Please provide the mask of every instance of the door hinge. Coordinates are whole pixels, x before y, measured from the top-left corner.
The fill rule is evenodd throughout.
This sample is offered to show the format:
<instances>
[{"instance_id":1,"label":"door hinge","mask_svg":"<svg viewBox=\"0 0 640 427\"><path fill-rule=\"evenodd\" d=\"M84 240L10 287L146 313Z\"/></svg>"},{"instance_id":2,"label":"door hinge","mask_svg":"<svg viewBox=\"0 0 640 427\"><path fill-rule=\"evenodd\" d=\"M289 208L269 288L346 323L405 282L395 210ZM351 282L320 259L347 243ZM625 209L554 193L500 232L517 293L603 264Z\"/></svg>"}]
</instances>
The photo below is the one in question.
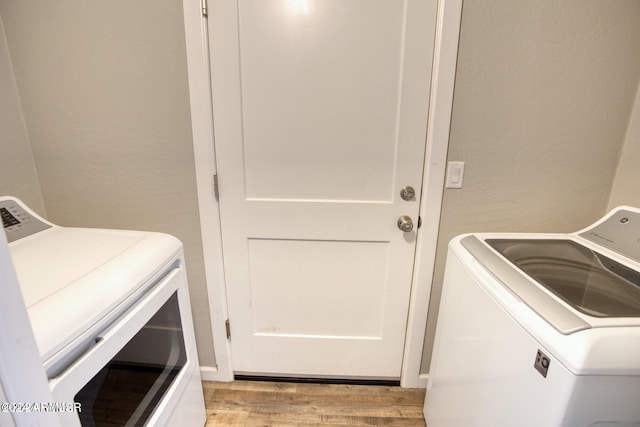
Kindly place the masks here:
<instances>
[{"instance_id":1,"label":"door hinge","mask_svg":"<svg viewBox=\"0 0 640 427\"><path fill-rule=\"evenodd\" d=\"M208 16L208 9L207 0L201 0L202 15L206 17Z\"/></svg>"},{"instance_id":2,"label":"door hinge","mask_svg":"<svg viewBox=\"0 0 640 427\"><path fill-rule=\"evenodd\" d=\"M418 223L417 227L420 228L422 224L422 220L420 216L418 216Z\"/></svg>"},{"instance_id":3,"label":"door hinge","mask_svg":"<svg viewBox=\"0 0 640 427\"><path fill-rule=\"evenodd\" d=\"M229 339L230 341L231 336L230 321L228 318L225 322L226 333L227 339Z\"/></svg>"},{"instance_id":4,"label":"door hinge","mask_svg":"<svg viewBox=\"0 0 640 427\"><path fill-rule=\"evenodd\" d=\"M214 196L216 200L219 200L219 189L218 176L219 175L215 174L213 176L213 186Z\"/></svg>"}]
</instances>

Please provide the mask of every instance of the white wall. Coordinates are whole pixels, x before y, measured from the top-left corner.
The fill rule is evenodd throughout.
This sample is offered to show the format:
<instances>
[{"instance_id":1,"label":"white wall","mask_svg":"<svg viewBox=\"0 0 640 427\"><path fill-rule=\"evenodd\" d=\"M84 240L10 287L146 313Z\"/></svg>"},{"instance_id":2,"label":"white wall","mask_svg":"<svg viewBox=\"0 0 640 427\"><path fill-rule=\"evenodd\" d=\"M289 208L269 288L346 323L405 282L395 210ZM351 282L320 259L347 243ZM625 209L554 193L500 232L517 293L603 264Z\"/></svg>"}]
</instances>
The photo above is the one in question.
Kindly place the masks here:
<instances>
[{"instance_id":1,"label":"white wall","mask_svg":"<svg viewBox=\"0 0 640 427\"><path fill-rule=\"evenodd\" d=\"M605 212L640 75L640 2L611 0L526 0L484 0L464 2L448 160L466 161L464 188L460 190L446 190L444 195L438 249L421 372L428 372L435 329L448 241L458 233L486 231L571 232L591 223ZM629 169L636 165L637 161L629 159Z\"/></svg>"},{"instance_id":2,"label":"white wall","mask_svg":"<svg viewBox=\"0 0 640 427\"><path fill-rule=\"evenodd\" d=\"M635 103L630 120L619 164L613 185L609 201L609 209L621 205L628 205L640 208L640 100L640 85L636 96Z\"/></svg>"},{"instance_id":3,"label":"white wall","mask_svg":"<svg viewBox=\"0 0 640 427\"><path fill-rule=\"evenodd\" d=\"M45 214L44 206L34 160L20 104L19 97L2 22L0 21L0 151L0 195L12 195L20 198L40 214Z\"/></svg>"},{"instance_id":4,"label":"white wall","mask_svg":"<svg viewBox=\"0 0 640 427\"><path fill-rule=\"evenodd\" d=\"M181 0L159 0L92 2L73 0L52 2L0 1L0 14L4 23L22 107L40 181L48 218L61 225L152 230L174 234L184 242L200 363L205 366L215 366L199 223L189 105L185 40Z\"/></svg>"}]
</instances>

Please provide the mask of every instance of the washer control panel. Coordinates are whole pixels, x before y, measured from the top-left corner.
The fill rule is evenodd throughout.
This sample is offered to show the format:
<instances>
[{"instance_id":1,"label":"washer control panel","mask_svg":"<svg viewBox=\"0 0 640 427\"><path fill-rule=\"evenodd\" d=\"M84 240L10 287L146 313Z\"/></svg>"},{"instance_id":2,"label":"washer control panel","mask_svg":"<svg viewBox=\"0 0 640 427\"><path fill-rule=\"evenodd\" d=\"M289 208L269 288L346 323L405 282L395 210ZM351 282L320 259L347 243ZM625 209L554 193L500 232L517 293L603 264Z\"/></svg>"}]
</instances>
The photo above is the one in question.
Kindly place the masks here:
<instances>
[{"instance_id":1,"label":"washer control panel","mask_svg":"<svg viewBox=\"0 0 640 427\"><path fill-rule=\"evenodd\" d=\"M632 259L640 263L640 211L634 208L622 207L615 209L602 219L579 234L582 237Z\"/></svg>"},{"instance_id":2,"label":"washer control panel","mask_svg":"<svg viewBox=\"0 0 640 427\"><path fill-rule=\"evenodd\" d=\"M34 214L28 210L15 199L7 198L5 199L0 199L0 215L2 219L3 228L6 234L8 242L12 242L22 238L50 228L52 226L44 222Z\"/></svg>"}]
</instances>

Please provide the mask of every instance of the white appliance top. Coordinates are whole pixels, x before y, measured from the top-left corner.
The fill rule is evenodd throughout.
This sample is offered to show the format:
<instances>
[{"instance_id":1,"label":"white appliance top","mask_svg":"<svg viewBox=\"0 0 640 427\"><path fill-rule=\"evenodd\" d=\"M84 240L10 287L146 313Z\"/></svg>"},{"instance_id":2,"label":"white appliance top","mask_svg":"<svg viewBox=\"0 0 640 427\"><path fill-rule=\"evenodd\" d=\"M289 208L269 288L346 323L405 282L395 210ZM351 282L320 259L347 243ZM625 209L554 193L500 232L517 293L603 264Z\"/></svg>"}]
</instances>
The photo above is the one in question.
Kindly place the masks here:
<instances>
[{"instance_id":1,"label":"white appliance top","mask_svg":"<svg viewBox=\"0 0 640 427\"><path fill-rule=\"evenodd\" d=\"M47 361L83 334L88 329L122 308L121 304L146 290L145 286L164 270L182 251L182 243L173 236L159 233L131 231L59 227L41 218L16 198L2 197L0 203L3 226L9 241L9 248L43 362Z\"/></svg>"},{"instance_id":2,"label":"white appliance top","mask_svg":"<svg viewBox=\"0 0 640 427\"><path fill-rule=\"evenodd\" d=\"M471 271L484 278L480 281L508 311L551 351L575 374L609 374L613 371L640 374L640 252L640 209L628 207L618 207L594 224L576 233L481 233L458 236L450 242L450 248Z\"/></svg>"}]
</instances>

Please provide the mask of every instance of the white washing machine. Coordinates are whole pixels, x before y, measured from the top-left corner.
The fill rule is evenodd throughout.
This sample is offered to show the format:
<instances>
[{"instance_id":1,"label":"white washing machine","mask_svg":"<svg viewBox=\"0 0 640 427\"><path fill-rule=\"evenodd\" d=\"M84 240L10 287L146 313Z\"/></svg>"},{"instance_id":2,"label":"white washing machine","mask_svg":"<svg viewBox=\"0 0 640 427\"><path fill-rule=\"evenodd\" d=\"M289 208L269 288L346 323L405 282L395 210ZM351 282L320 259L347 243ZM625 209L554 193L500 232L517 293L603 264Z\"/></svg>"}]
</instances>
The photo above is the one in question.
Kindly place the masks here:
<instances>
[{"instance_id":1,"label":"white washing machine","mask_svg":"<svg viewBox=\"0 0 640 427\"><path fill-rule=\"evenodd\" d=\"M592 226L574 234L546 234L486 233L459 236L450 242L434 348L425 401L424 412L428 427L628 427L640 425L640 209L620 206Z\"/></svg>"},{"instance_id":2,"label":"white washing machine","mask_svg":"<svg viewBox=\"0 0 640 427\"><path fill-rule=\"evenodd\" d=\"M63 426L97 425L150 426L203 426L206 419L185 269L182 244L177 238L162 233L61 227L44 220L15 198L1 197L0 214L14 265L42 362L46 371L55 402L45 402L52 417L59 416Z\"/></svg>"}]
</instances>

